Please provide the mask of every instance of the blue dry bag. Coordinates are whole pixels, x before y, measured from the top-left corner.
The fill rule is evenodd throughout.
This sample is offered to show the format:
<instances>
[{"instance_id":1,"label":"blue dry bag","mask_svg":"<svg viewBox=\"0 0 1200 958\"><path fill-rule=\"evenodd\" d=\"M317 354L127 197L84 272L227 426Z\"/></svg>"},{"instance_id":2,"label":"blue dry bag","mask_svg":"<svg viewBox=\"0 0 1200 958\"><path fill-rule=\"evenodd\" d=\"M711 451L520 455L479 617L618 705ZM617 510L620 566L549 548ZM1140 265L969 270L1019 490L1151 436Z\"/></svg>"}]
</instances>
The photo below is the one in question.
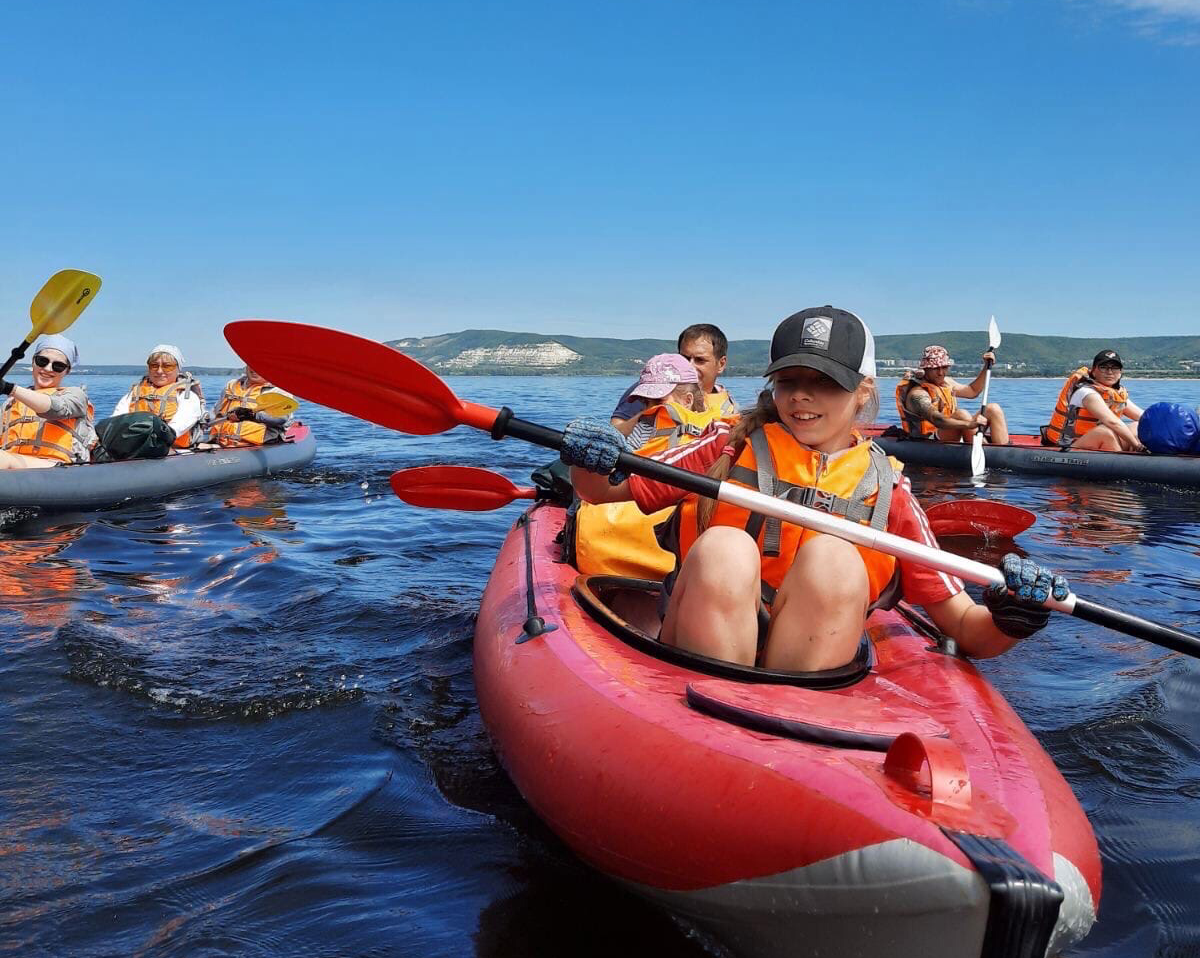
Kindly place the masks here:
<instances>
[{"instance_id":1,"label":"blue dry bag","mask_svg":"<svg viewBox=\"0 0 1200 958\"><path fill-rule=\"evenodd\" d=\"M1147 449L1156 454L1200 454L1200 417L1194 409L1177 403L1159 402L1151 405L1146 409L1138 423L1138 438Z\"/></svg>"}]
</instances>

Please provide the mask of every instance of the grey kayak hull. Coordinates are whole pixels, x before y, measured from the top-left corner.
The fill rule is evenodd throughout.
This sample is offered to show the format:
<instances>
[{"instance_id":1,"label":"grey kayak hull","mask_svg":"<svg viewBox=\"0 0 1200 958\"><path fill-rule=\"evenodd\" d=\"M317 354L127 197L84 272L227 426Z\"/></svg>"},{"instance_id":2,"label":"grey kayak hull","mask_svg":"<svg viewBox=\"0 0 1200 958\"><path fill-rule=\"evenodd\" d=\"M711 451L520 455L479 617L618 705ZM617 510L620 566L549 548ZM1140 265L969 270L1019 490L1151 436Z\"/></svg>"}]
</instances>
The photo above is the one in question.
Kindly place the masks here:
<instances>
[{"instance_id":1,"label":"grey kayak hull","mask_svg":"<svg viewBox=\"0 0 1200 958\"><path fill-rule=\"evenodd\" d=\"M101 508L139 499L155 498L235 480L266 476L276 472L303 467L313 460L317 444L309 429L300 423L290 428L284 441L264 446L234 447L173 455L157 460L139 460L100 464L65 465L47 469L0 470L0 508L34 508L54 511Z\"/></svg>"},{"instance_id":2,"label":"grey kayak hull","mask_svg":"<svg viewBox=\"0 0 1200 958\"><path fill-rule=\"evenodd\" d=\"M1042 446L1036 436L1013 435L1011 446L984 445L987 468L1097 482L1137 481L1189 488L1200 488L1200 456L1150 455L1126 452L1065 450ZM949 443L927 440L910 440L880 435L880 429L864 431L888 453L908 465L940 468L970 474L971 443Z\"/></svg>"}]
</instances>

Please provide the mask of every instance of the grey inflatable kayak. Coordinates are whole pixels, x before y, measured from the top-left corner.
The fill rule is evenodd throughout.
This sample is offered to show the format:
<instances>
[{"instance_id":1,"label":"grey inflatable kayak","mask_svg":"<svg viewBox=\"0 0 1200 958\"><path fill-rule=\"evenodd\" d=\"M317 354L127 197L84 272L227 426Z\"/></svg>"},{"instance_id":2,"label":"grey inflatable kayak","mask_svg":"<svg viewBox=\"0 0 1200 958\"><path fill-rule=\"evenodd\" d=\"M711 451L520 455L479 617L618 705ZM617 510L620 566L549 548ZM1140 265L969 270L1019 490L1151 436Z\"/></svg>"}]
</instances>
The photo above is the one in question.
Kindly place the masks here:
<instances>
[{"instance_id":1,"label":"grey inflatable kayak","mask_svg":"<svg viewBox=\"0 0 1200 958\"><path fill-rule=\"evenodd\" d=\"M1153 455L1125 452L1068 450L1043 446L1038 436L1013 434L1008 446L984 445L988 468L1098 482L1137 481L1200 489L1200 456ZM971 443L949 443L931 440L911 440L887 434L880 426L862 430L866 436L873 439L888 453L907 465L932 467L970 473Z\"/></svg>"},{"instance_id":2,"label":"grey inflatable kayak","mask_svg":"<svg viewBox=\"0 0 1200 958\"><path fill-rule=\"evenodd\" d=\"M0 509L26 508L48 510L64 510L100 508L138 499L154 498L240 479L265 476L278 472L305 466L315 457L316 442L307 426L298 423L290 426L282 442L267 445L226 448L173 455L158 460L139 460L100 464L64 465L48 469L14 470L0 471Z\"/></svg>"}]
</instances>

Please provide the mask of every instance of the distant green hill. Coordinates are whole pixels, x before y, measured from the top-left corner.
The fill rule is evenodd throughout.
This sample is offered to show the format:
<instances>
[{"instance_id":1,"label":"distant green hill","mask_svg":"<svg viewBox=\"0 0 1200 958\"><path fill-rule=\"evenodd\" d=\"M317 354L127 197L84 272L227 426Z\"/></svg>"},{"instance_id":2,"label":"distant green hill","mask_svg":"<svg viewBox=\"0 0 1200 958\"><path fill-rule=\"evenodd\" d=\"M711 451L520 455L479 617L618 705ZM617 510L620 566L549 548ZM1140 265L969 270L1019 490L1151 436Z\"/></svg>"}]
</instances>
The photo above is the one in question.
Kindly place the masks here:
<instances>
[{"instance_id":1,"label":"distant green hill","mask_svg":"<svg viewBox=\"0 0 1200 958\"><path fill-rule=\"evenodd\" d=\"M657 353L675 351L675 341L651 339L631 340L508 332L493 330L468 330L456 333L388 341L392 345L443 374L532 375L635 375L646 358ZM998 358L997 376L1058 376L1090 361L1103 348L1118 348L1130 374L1149 376L1200 376L1200 336L1130 337L1117 342L1105 339L1005 334ZM937 343L946 347L964 374L977 369L986 341L983 331L945 331L929 333L879 336L876 343L881 376L916 363L925 345ZM730 343L727 375L758 376L767 365L768 340L738 340Z\"/></svg>"}]
</instances>

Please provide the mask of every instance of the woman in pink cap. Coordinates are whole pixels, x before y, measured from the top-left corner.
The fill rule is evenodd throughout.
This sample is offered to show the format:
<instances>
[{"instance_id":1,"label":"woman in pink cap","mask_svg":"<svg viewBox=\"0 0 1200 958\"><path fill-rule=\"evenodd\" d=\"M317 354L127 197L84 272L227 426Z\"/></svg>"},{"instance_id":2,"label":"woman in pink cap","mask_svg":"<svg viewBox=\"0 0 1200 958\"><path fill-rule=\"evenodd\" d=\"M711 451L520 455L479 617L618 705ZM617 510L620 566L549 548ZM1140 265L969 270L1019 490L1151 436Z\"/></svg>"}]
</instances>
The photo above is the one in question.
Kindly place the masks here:
<instances>
[{"instance_id":1,"label":"woman in pink cap","mask_svg":"<svg viewBox=\"0 0 1200 958\"><path fill-rule=\"evenodd\" d=\"M949 442L970 441L976 428L985 430L989 441L994 444L1008 444L1009 436L1005 415L998 403L987 403L978 415L958 407L957 399L975 399L983 389L986 371L996 358L990 350L983 354L984 366L970 384L962 384L947 376L953 362L944 346L930 345L925 348L917 371L901 381L896 390L896 405L905 433L912 439L933 438Z\"/></svg>"}]
</instances>

